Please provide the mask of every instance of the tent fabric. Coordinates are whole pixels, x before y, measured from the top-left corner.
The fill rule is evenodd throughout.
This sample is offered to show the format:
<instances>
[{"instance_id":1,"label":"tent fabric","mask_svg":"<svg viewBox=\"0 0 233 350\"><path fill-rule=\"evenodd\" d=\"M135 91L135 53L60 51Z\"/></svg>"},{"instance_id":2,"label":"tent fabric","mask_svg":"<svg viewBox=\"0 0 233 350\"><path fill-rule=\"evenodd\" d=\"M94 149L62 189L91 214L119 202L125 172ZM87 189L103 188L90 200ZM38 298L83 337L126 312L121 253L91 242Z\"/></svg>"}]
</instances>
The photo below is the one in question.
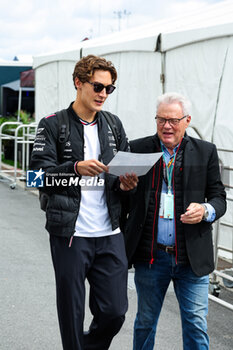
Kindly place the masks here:
<instances>
[{"instance_id":1,"label":"tent fabric","mask_svg":"<svg viewBox=\"0 0 233 350\"><path fill-rule=\"evenodd\" d=\"M67 107L70 102L75 99L76 91L73 84L72 75L74 67L76 60L71 61L60 61L50 62L46 65L39 66L41 67L35 71L36 91L35 108L37 117L40 112L40 118ZM38 120L38 116L36 119Z\"/></svg>"},{"instance_id":2,"label":"tent fabric","mask_svg":"<svg viewBox=\"0 0 233 350\"><path fill-rule=\"evenodd\" d=\"M20 81L19 79L14 81L13 81L2 85L2 88L7 88L11 89L15 91L19 91L20 85Z\"/></svg>"},{"instance_id":3,"label":"tent fabric","mask_svg":"<svg viewBox=\"0 0 233 350\"><path fill-rule=\"evenodd\" d=\"M166 53L166 74L165 91L174 91L178 90L185 95L190 97L193 105L192 112L193 117L191 123L199 129L204 139L211 141L213 140L216 127L215 122L217 115L217 108L219 91L221 88L221 81L230 39L229 38L219 39L220 38L206 42L195 43L189 46L181 47ZM228 148L230 147L230 143L227 144Z\"/></svg>"},{"instance_id":4,"label":"tent fabric","mask_svg":"<svg viewBox=\"0 0 233 350\"><path fill-rule=\"evenodd\" d=\"M11 89L15 91L19 91L20 89L20 80L17 80L10 82L6 84L4 84L3 83L2 88L7 88ZM36 89L29 87L22 87L21 90L24 91L33 91Z\"/></svg>"},{"instance_id":5,"label":"tent fabric","mask_svg":"<svg viewBox=\"0 0 233 350\"><path fill-rule=\"evenodd\" d=\"M76 49L71 51L35 57L33 65L36 70L36 116L37 120L50 113L67 106L75 97L76 91L73 86L72 77L73 68L79 58L88 54L103 55L114 63L118 71L117 89L108 99L105 108L110 108L113 113L119 114L124 123L127 127L130 138L147 135L154 127L153 116L154 118L156 96L162 92L174 90L186 93L193 103L193 122L205 139L213 140L213 130L217 116L217 107L222 69L227 49L227 43L233 34L233 23L232 19L233 5L232 1L226 1L219 4L211 5L188 15L183 14L176 18L158 21L143 26L107 36L79 43ZM130 123L133 118L138 121L140 128L134 129ZM163 73L165 77L165 83L161 84L160 77ZM146 114L146 123L141 122ZM203 113L207 120L203 121Z\"/></svg>"},{"instance_id":6,"label":"tent fabric","mask_svg":"<svg viewBox=\"0 0 233 350\"><path fill-rule=\"evenodd\" d=\"M182 15L173 19L157 21L144 26L113 34L108 36L79 43L75 50L56 54L34 57L34 66L36 73L36 116L37 120L47 114L67 106L75 97L75 92L72 81L72 72L76 61L82 56L89 54L103 55L114 63L118 71L117 89L109 98L105 106L120 116L126 126L130 138L147 135L154 127L155 100L157 95L164 91L178 91L187 95L193 103L193 125L204 139L221 144L221 140L218 129L219 111L218 107L225 92L222 92L224 73L232 58L232 52L229 48L233 33L233 24L232 20L233 4L230 0L206 7L204 12L199 10L187 16ZM223 141L227 147L231 148L231 138ZM131 120L137 120L138 128L132 127ZM161 83L160 78L162 73L165 78L165 84Z\"/></svg>"},{"instance_id":7,"label":"tent fabric","mask_svg":"<svg viewBox=\"0 0 233 350\"><path fill-rule=\"evenodd\" d=\"M160 49L161 52L166 52L175 48L191 44L195 42L199 42L219 38L223 38L227 36L231 36L233 31L233 23L227 23L227 24L211 26L206 28L188 30L184 32L183 31L171 33L166 33L162 34L161 44ZM233 14L232 17L233 19Z\"/></svg>"}]
</instances>

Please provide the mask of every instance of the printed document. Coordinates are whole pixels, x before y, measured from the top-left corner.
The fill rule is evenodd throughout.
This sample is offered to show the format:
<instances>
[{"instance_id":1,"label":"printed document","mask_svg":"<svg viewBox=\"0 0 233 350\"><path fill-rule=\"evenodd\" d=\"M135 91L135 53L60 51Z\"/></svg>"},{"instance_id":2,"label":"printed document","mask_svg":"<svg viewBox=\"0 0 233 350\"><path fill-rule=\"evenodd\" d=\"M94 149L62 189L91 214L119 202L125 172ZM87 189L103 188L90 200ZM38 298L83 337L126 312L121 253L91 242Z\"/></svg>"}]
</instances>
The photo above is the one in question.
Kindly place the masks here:
<instances>
[{"instance_id":1,"label":"printed document","mask_svg":"<svg viewBox=\"0 0 233 350\"><path fill-rule=\"evenodd\" d=\"M141 176L146 174L151 168L159 159L162 155L163 153L162 152L152 153L134 153L118 151L118 152L114 158L112 159L108 165L109 169L109 173L117 176L134 173L138 176Z\"/></svg>"}]
</instances>

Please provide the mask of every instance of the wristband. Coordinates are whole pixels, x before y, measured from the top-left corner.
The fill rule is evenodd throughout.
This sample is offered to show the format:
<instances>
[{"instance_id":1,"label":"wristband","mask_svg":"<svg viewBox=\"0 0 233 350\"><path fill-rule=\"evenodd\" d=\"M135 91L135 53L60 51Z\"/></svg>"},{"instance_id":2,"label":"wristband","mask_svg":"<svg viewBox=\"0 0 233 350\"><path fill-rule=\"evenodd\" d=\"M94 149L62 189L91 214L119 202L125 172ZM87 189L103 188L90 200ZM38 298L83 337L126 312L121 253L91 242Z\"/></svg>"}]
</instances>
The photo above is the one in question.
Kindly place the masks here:
<instances>
[{"instance_id":1,"label":"wristband","mask_svg":"<svg viewBox=\"0 0 233 350\"><path fill-rule=\"evenodd\" d=\"M74 165L74 169L75 173L79 176L81 176L81 175L78 170L77 168L79 161L76 161Z\"/></svg>"}]
</instances>

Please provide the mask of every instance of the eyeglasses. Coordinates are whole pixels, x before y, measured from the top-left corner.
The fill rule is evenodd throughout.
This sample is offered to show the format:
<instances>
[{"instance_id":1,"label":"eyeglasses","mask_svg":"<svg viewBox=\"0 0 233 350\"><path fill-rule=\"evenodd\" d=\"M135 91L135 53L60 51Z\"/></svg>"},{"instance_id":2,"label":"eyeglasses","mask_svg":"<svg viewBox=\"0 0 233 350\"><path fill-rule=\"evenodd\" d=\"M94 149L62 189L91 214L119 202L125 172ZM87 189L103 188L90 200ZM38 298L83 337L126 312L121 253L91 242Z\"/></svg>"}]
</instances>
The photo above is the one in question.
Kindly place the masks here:
<instances>
[{"instance_id":1,"label":"eyeglasses","mask_svg":"<svg viewBox=\"0 0 233 350\"><path fill-rule=\"evenodd\" d=\"M101 92L104 88L106 89L106 93L109 94L110 94L114 91L116 87L115 86L111 84L106 86L101 83L93 82L95 83L91 82L87 82L92 85L95 92L97 93Z\"/></svg>"},{"instance_id":2,"label":"eyeglasses","mask_svg":"<svg viewBox=\"0 0 233 350\"><path fill-rule=\"evenodd\" d=\"M171 126L177 126L180 122L183 119L189 116L187 115L186 115L181 118L173 118L169 119L160 117L161 116L156 115L155 119L159 125L164 126L166 123L167 121L170 125Z\"/></svg>"}]
</instances>

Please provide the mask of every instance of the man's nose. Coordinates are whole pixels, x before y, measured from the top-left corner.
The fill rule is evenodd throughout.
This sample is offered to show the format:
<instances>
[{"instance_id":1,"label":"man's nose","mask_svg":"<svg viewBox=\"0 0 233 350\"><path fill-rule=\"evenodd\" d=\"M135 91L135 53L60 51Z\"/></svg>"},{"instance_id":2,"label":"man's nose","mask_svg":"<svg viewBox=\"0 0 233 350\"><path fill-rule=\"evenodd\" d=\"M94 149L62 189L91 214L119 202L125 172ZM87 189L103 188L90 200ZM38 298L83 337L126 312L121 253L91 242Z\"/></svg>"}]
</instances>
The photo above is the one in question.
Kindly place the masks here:
<instances>
[{"instance_id":1,"label":"man's nose","mask_svg":"<svg viewBox=\"0 0 233 350\"><path fill-rule=\"evenodd\" d=\"M164 124L164 127L169 127L170 129L171 126L168 120L166 120Z\"/></svg>"},{"instance_id":2,"label":"man's nose","mask_svg":"<svg viewBox=\"0 0 233 350\"><path fill-rule=\"evenodd\" d=\"M102 97L107 97L106 88L105 88L98 94Z\"/></svg>"}]
</instances>

